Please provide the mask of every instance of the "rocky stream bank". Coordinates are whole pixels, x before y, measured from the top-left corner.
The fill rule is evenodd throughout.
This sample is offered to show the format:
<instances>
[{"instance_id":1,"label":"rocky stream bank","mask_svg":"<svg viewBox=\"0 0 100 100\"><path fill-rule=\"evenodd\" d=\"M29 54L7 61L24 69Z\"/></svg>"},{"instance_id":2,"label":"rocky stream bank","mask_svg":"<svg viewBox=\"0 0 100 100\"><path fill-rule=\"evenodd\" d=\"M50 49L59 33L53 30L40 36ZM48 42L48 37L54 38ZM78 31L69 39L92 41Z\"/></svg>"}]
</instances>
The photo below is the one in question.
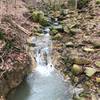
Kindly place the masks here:
<instances>
[{"instance_id":1,"label":"rocky stream bank","mask_svg":"<svg viewBox=\"0 0 100 100\"><path fill-rule=\"evenodd\" d=\"M53 53L52 55L53 63L57 69L61 71L61 73L63 73L65 80L68 79L72 82L72 84L76 87L84 88L84 91L77 96L77 95L73 96L73 99L78 100L99 100L100 96L100 43L100 6L98 2L95 9L95 13L91 14L91 10L84 9L75 11L70 10L66 7L60 10L56 10L48 9L50 10L49 17L47 13L47 12L34 9L29 9L28 12L24 12L23 15L24 16L26 20L22 20L22 23L20 23L21 19L17 19L16 21L22 27L19 29L25 29L29 31L22 30L24 31L17 30L16 32L16 27L11 24L7 21L2 20L2 22L0 28L0 81L0 100L4 100L9 91L18 86L22 81L29 71L29 67L32 63L29 56L26 52L24 43L25 44L26 44L32 48L35 47L35 44L32 44L32 39L31 37L36 36L41 36L42 31L41 28L48 26L50 27L50 32L53 42ZM23 31L25 32L23 33L32 33L27 35L29 36L29 40L28 38L26 43L27 34L22 35ZM56 23L52 25L51 26L52 22Z\"/></svg>"}]
</instances>

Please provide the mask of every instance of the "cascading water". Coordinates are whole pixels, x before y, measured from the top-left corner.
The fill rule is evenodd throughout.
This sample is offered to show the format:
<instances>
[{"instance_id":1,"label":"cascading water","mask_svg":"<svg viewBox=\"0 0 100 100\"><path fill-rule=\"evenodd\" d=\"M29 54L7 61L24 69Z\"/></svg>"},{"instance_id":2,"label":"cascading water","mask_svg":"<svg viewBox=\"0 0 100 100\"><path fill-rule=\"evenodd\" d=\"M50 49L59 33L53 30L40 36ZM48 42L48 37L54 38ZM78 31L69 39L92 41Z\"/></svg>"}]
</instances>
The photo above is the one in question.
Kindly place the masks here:
<instances>
[{"instance_id":1,"label":"cascading water","mask_svg":"<svg viewBox=\"0 0 100 100\"><path fill-rule=\"evenodd\" d=\"M8 100L72 100L73 90L73 88L69 82L65 83L61 75L54 69L51 58L52 50L52 42L50 38L49 32L49 28L47 28L44 30L45 34L42 34L41 37L34 37L33 40L33 45L35 42L36 46L37 47L34 47L33 53L34 51L34 55L31 55L35 57L37 63L37 67L36 68L27 78L17 89L14 93L14 94L10 95Z\"/></svg>"},{"instance_id":2,"label":"cascading water","mask_svg":"<svg viewBox=\"0 0 100 100\"><path fill-rule=\"evenodd\" d=\"M33 54L37 54L35 56L37 64L36 71L38 71L40 74L48 76L46 75L49 75L54 69L54 68L52 64L51 58L52 48L52 42L50 38L49 31L48 33L49 29L50 28L46 28L45 30L46 34L45 33L42 37L38 37L37 41L33 40L33 44L35 42L37 46L36 47L34 52L36 52Z\"/></svg>"}]
</instances>

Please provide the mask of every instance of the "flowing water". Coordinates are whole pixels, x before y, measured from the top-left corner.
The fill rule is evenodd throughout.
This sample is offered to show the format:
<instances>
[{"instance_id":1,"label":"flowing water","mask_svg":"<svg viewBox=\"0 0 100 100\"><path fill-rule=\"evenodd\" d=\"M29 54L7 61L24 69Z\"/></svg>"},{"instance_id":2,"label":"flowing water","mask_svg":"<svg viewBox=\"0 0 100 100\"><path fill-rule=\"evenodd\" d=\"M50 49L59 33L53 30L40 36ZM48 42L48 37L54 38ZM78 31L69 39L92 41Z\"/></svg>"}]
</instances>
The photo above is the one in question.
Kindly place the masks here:
<instances>
[{"instance_id":1,"label":"flowing water","mask_svg":"<svg viewBox=\"0 0 100 100\"><path fill-rule=\"evenodd\" d=\"M61 74L56 71L52 63L51 54L52 56L52 42L50 38L49 32L49 28L46 28L45 31L46 31L45 34L42 34L41 37L33 37L33 43L37 44L36 45L36 47L34 47L34 51L33 49L34 54L33 56L35 57L37 64L37 66L33 72L34 73L31 73L21 85L15 90L14 94L9 97L9 100L72 100L73 90L71 85L70 82L67 82L65 83Z\"/></svg>"}]
</instances>

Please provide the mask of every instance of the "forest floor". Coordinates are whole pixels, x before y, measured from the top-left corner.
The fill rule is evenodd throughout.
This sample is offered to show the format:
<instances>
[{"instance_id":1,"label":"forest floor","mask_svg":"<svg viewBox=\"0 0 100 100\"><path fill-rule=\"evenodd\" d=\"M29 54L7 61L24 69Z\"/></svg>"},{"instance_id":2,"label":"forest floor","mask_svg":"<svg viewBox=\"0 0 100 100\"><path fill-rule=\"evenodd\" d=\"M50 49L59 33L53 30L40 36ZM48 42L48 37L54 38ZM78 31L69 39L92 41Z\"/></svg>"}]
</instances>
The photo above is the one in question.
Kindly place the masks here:
<instances>
[{"instance_id":1,"label":"forest floor","mask_svg":"<svg viewBox=\"0 0 100 100\"><path fill-rule=\"evenodd\" d=\"M95 10L95 14L90 13L92 12L86 11L81 11L77 12L75 11L71 11L68 9L64 9L68 12L64 14L64 16L59 12L61 11L52 11L50 15L54 18L53 19L57 17L59 21L59 22L63 27L63 31L60 30L56 28L52 28L51 32L51 36L53 41L53 64L54 62L56 68L62 72L66 78L70 77L70 79L73 85L77 87L82 87L84 88L84 92L80 93L80 97L74 97L75 100L80 100L84 97L84 100L99 100L98 97L100 97L100 44L100 6L98 5L97 5ZM13 88L14 88L20 84L24 76L26 75L27 71L27 65L30 65L30 59L25 49L25 45L26 43L27 37L32 36L38 35L38 37L41 33L39 30L40 24L38 23L33 22L30 18L30 12L25 3L20 0L21 1L17 1L17 3L16 7L13 7L13 4L10 4L8 8L9 8L7 12L5 3L2 5L2 9L0 9L2 16L0 16L1 23L0 26L0 82L0 100L4 100L4 96ZM29 44L31 44L31 41L28 41ZM9 14L10 11L10 16ZM20 73L23 72L22 74Z\"/></svg>"}]
</instances>

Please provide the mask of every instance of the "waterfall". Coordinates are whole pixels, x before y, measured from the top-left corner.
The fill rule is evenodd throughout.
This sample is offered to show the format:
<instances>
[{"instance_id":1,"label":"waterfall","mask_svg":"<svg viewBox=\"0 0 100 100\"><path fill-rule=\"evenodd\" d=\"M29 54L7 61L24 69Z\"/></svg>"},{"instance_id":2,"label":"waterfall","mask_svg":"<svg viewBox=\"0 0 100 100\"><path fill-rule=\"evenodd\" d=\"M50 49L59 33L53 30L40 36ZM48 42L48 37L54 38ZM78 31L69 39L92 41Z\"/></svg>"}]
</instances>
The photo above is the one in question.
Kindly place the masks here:
<instances>
[{"instance_id":1,"label":"waterfall","mask_svg":"<svg viewBox=\"0 0 100 100\"><path fill-rule=\"evenodd\" d=\"M34 52L36 61L37 65L36 70L37 71L41 74L46 76L50 75L50 73L54 70L54 66L53 68L51 57L52 53L52 42L51 38L49 34L49 28L47 28L43 31L45 31L45 34L41 34L43 35L41 37L37 37L37 39L33 40L33 43L37 44L36 45L35 49L34 50L35 54Z\"/></svg>"}]
</instances>

